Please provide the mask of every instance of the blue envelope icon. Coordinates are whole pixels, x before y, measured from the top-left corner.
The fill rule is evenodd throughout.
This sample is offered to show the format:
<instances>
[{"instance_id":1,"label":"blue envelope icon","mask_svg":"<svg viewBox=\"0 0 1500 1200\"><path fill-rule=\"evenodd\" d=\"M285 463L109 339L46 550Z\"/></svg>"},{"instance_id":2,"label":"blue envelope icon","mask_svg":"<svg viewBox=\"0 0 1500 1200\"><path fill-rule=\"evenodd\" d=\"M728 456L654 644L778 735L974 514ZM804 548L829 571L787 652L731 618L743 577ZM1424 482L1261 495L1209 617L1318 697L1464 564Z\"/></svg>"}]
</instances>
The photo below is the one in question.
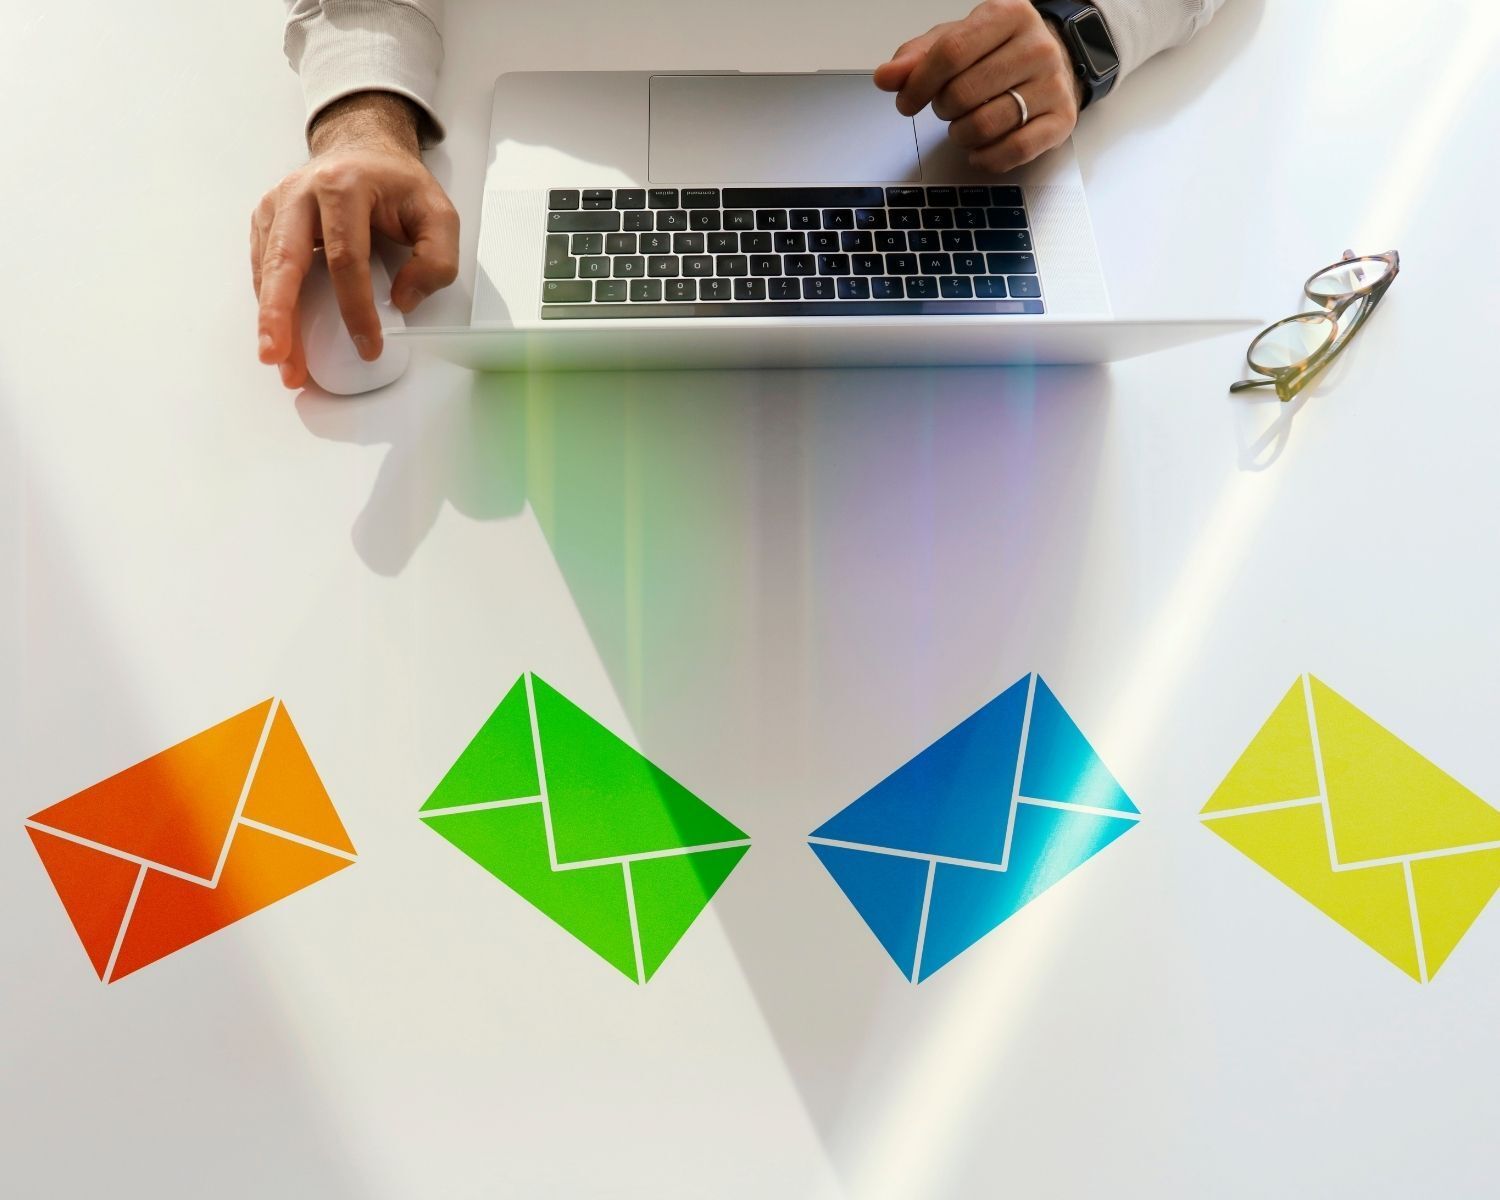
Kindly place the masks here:
<instances>
[{"instance_id":1,"label":"blue envelope icon","mask_svg":"<svg viewBox=\"0 0 1500 1200\"><path fill-rule=\"evenodd\" d=\"M1139 822L1140 814L1043 680L1034 674L1025 677L812 832L810 847L897 965L913 983L923 981Z\"/></svg>"}]
</instances>

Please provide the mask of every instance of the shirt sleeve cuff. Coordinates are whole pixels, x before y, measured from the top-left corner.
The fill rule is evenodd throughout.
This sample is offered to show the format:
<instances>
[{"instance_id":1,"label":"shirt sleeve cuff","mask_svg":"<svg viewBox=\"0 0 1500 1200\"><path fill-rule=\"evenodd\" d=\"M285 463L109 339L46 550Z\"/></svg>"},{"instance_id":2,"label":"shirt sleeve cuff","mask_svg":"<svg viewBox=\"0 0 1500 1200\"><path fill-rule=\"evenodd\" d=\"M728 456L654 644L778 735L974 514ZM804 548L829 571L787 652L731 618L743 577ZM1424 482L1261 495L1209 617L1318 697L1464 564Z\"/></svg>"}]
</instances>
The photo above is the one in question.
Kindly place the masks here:
<instances>
[{"instance_id":1,"label":"shirt sleeve cuff","mask_svg":"<svg viewBox=\"0 0 1500 1200\"><path fill-rule=\"evenodd\" d=\"M1223 0L1093 0L1108 28L1120 60L1120 75L1122 79L1159 52L1187 41L1209 19Z\"/></svg>"},{"instance_id":2,"label":"shirt sleeve cuff","mask_svg":"<svg viewBox=\"0 0 1500 1200\"><path fill-rule=\"evenodd\" d=\"M313 13L287 22L283 45L288 60L301 77L309 130L317 115L332 102L361 91L382 91L401 95L419 107L424 117L421 134L424 147L442 141L446 133L435 111L433 100L443 55L441 34L428 16L409 5L389 0L324 0Z\"/></svg>"}]
</instances>

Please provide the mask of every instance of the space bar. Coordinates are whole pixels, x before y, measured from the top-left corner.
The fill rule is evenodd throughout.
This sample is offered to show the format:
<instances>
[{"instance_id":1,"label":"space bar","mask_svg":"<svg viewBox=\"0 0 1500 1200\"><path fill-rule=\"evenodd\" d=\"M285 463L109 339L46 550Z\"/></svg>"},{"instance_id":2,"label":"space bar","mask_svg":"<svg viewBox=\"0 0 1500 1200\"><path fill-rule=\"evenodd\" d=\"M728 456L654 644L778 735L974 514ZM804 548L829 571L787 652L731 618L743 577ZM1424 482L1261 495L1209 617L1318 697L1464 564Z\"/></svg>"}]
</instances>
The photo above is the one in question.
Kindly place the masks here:
<instances>
[{"instance_id":1,"label":"space bar","mask_svg":"<svg viewBox=\"0 0 1500 1200\"><path fill-rule=\"evenodd\" d=\"M696 304L651 303L566 305L543 305L540 313L545 320L676 318L947 315L1043 315L1044 307L1040 300L1017 300L921 301L901 300L897 301L747 302Z\"/></svg>"}]
</instances>

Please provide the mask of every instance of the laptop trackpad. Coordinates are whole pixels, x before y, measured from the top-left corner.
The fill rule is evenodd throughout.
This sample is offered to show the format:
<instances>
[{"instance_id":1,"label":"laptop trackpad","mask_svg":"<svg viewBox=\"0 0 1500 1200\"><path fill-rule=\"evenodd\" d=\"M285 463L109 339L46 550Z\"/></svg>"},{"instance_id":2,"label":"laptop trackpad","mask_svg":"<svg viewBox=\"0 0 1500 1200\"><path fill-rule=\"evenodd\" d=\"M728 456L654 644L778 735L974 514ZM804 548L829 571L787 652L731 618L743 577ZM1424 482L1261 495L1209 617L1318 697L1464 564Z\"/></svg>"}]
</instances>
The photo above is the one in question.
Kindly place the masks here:
<instances>
[{"instance_id":1,"label":"laptop trackpad","mask_svg":"<svg viewBox=\"0 0 1500 1200\"><path fill-rule=\"evenodd\" d=\"M808 75L653 76L650 82L649 174L652 183L756 184L887 183L919 181L921 174L914 122L895 111L893 95L877 91L869 75Z\"/></svg>"}]
</instances>

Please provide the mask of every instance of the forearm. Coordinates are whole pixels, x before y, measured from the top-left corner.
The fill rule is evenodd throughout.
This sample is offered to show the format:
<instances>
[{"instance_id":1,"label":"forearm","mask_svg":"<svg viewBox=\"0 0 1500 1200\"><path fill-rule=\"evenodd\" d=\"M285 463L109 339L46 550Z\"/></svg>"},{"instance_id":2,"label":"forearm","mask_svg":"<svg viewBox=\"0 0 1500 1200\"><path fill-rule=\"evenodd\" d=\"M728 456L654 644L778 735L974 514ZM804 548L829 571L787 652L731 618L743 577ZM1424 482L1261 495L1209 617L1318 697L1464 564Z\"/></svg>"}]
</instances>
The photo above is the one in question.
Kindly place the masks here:
<instances>
[{"instance_id":1,"label":"forearm","mask_svg":"<svg viewBox=\"0 0 1500 1200\"><path fill-rule=\"evenodd\" d=\"M1184 43L1210 21L1225 0L1093 0L1105 20L1120 57L1122 77L1161 51Z\"/></svg>"},{"instance_id":2,"label":"forearm","mask_svg":"<svg viewBox=\"0 0 1500 1200\"><path fill-rule=\"evenodd\" d=\"M287 59L302 79L310 140L323 112L355 94L381 92L404 98L419 115L418 137L426 145L442 139L443 130L435 110L436 83L443 54L441 32L442 0L287 0L289 12L283 44Z\"/></svg>"}]
</instances>

